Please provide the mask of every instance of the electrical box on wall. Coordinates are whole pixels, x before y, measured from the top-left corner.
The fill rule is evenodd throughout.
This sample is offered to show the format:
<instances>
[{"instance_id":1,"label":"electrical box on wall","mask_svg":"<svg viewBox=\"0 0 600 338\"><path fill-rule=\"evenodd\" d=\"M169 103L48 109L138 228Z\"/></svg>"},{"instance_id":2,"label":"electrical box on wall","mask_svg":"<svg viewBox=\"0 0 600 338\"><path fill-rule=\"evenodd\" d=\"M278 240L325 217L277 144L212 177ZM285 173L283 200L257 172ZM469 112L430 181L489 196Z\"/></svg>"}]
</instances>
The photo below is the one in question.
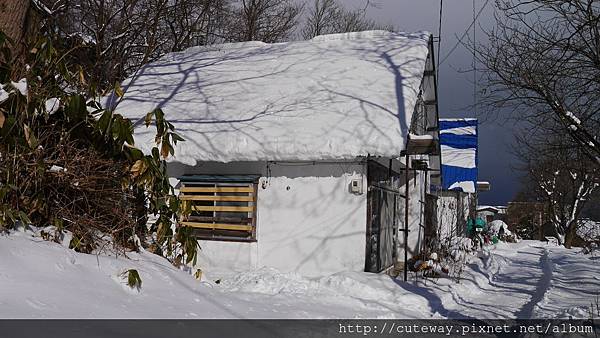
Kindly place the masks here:
<instances>
[{"instance_id":1,"label":"electrical box on wall","mask_svg":"<svg viewBox=\"0 0 600 338\"><path fill-rule=\"evenodd\" d=\"M354 194L362 194L363 192L363 188L362 179L352 179L350 183L350 192Z\"/></svg>"}]
</instances>

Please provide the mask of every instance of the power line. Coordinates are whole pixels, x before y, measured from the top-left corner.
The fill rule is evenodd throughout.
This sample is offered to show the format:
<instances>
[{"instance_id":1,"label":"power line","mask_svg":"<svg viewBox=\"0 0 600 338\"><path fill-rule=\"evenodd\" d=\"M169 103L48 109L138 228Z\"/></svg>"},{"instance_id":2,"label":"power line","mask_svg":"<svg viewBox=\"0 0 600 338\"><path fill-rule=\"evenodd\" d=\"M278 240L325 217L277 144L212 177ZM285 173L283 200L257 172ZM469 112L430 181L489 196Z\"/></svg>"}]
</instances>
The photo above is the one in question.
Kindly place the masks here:
<instances>
[{"instance_id":1,"label":"power line","mask_svg":"<svg viewBox=\"0 0 600 338\"><path fill-rule=\"evenodd\" d=\"M476 65L476 27L475 23L478 15L476 17L475 10L475 0L472 1L473 7L473 47L472 49L473 55L473 105L474 114L476 117L477 113L477 88Z\"/></svg>"},{"instance_id":2,"label":"power line","mask_svg":"<svg viewBox=\"0 0 600 338\"><path fill-rule=\"evenodd\" d=\"M443 0L440 0L439 22L438 29L438 52L437 59L436 72L436 76L439 82L439 73L440 59L441 43L442 23L443 4Z\"/></svg>"},{"instance_id":3,"label":"power line","mask_svg":"<svg viewBox=\"0 0 600 338\"><path fill-rule=\"evenodd\" d=\"M453 53L460 44L465 37L473 26L480 15L489 2L489 0L486 0L486 1L479 11L474 17L474 19L461 36L456 43L440 62L440 64L443 64L446 59Z\"/></svg>"}]
</instances>

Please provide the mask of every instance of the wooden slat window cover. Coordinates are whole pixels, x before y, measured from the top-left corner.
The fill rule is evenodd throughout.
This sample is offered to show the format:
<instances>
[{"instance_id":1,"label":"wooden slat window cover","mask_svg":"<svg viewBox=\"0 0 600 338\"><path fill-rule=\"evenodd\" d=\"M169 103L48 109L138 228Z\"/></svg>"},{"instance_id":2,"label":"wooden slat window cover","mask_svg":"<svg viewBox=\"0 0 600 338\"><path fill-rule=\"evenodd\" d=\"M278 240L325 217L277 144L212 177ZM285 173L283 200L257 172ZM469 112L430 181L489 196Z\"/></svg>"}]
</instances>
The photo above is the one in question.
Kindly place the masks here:
<instances>
[{"instance_id":1,"label":"wooden slat window cover","mask_svg":"<svg viewBox=\"0 0 600 338\"><path fill-rule=\"evenodd\" d=\"M198 239L233 241L254 241L256 237L256 212L257 182L238 182L230 180L216 181L212 179L208 181L194 180L186 181L182 178L179 198L185 205L189 205L190 214L182 219L179 225L192 227Z\"/></svg>"}]
</instances>

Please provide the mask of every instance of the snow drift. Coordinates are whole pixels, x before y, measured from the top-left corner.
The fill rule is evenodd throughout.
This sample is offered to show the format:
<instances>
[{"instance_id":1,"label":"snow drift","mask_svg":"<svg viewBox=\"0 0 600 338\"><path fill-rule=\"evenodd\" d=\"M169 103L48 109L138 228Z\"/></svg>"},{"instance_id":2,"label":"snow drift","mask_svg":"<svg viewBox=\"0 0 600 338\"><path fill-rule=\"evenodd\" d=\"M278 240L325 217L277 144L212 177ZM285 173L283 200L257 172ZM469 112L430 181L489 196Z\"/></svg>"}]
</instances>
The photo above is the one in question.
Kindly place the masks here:
<instances>
[{"instance_id":1,"label":"snow drift","mask_svg":"<svg viewBox=\"0 0 600 338\"><path fill-rule=\"evenodd\" d=\"M590 297L595 297L600 283L600 267L593 262L594 257L560 247L549 247L535 241L496 245L481 252L481 258L469 254L460 284L450 279L437 279L403 282L382 274L343 272L321 278L311 279L292 273L282 273L269 267L241 273L205 271L202 281L197 280L188 272L179 270L161 257L146 252L128 253L128 258L77 253L57 243L44 241L28 230L0 236L0 318L7 318L477 318L551 318L572 316L589 319ZM143 282L141 291L131 290L120 275L128 269L137 269Z\"/></svg>"}]
</instances>

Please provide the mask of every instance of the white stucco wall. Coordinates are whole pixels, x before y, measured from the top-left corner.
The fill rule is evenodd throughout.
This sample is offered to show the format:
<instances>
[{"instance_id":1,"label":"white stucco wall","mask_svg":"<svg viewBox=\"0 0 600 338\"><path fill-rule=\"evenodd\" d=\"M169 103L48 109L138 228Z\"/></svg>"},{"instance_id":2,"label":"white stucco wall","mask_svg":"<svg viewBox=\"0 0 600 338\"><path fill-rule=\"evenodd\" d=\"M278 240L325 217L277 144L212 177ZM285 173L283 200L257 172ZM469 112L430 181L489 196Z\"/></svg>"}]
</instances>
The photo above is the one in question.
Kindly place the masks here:
<instances>
[{"instance_id":1,"label":"white stucco wall","mask_svg":"<svg viewBox=\"0 0 600 338\"><path fill-rule=\"evenodd\" d=\"M257 199L257 241L253 243L212 241L199 240L202 251L199 263L207 269L228 269L238 271L265 266L272 267L284 272L295 272L308 276L320 276L347 270L360 271L364 269L366 234L366 178L365 165L346 163L296 164L289 163L269 164L269 171L266 162L239 162L226 164L213 162L191 167L180 165L169 165L170 176L176 177L186 174L261 174ZM363 177L363 195L350 194L349 186L352 179Z\"/></svg>"}]
</instances>

